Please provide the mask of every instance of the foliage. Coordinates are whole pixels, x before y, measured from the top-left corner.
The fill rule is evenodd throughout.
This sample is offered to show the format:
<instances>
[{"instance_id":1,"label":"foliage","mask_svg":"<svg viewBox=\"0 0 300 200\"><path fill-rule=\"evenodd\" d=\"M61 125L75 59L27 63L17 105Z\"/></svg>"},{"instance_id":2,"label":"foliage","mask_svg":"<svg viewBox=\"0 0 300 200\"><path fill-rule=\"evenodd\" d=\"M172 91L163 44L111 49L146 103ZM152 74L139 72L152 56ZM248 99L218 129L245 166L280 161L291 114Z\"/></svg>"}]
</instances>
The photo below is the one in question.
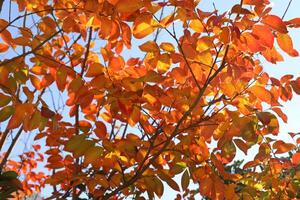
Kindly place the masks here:
<instances>
[{"instance_id":1,"label":"foliage","mask_svg":"<svg viewBox=\"0 0 300 200\"><path fill-rule=\"evenodd\" d=\"M300 27L300 18L287 20L272 14L269 0L243 0L224 13L203 10L198 6L199 0L171 0L165 1L133 0L16 0L11 3L18 8L17 16L0 19L0 53L2 59L0 63L0 117L1 127L5 127L1 133L0 148L6 152L1 155L0 195L4 198L11 196L28 196L39 192L45 184L53 188L51 199L65 198L118 199L129 197L138 199L162 197L166 183L178 193L177 198L193 199L198 194L208 199L262 199L272 197L276 199L300 198L300 158L298 133L288 133L296 142L288 143L277 137L279 130L279 119L287 123L287 117L281 109L282 103L291 100L294 94L300 94L300 79L289 74L277 79L268 75L261 64L264 60L275 64L283 60L282 53L294 57L299 55L293 46L288 30ZM34 143L30 150L20 154L19 159L10 157L18 140L29 133L35 134ZM234 160L239 150L247 155L249 148L258 148L254 159L243 164ZM174 180L175 175L180 175L180 183ZM44 166L42 171L37 165Z\"/></svg>"}]
</instances>

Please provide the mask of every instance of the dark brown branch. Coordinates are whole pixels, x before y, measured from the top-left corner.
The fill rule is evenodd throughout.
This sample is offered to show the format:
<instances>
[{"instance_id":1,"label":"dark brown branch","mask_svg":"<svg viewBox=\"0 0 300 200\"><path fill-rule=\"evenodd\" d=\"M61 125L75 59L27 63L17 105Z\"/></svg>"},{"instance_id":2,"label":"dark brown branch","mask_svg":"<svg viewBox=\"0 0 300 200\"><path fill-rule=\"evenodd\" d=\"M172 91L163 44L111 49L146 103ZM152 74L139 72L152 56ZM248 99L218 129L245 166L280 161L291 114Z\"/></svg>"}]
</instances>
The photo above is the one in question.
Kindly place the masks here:
<instances>
[{"instance_id":1,"label":"dark brown branch","mask_svg":"<svg viewBox=\"0 0 300 200\"><path fill-rule=\"evenodd\" d=\"M18 131L15 137L13 138L12 143L11 143L0 164L0 171L2 171L5 164L6 164L7 160L13 149L23 130L23 125Z\"/></svg>"}]
</instances>

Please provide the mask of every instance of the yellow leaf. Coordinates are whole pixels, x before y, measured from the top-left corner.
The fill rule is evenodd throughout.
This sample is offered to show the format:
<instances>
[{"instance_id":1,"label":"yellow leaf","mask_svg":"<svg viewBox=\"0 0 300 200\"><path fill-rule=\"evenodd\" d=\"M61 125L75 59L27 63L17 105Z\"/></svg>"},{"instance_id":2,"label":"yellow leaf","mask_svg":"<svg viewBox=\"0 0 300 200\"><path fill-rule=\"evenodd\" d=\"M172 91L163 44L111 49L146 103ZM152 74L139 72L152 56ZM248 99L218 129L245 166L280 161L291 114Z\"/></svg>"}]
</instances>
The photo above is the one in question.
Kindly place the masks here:
<instances>
[{"instance_id":1,"label":"yellow leaf","mask_svg":"<svg viewBox=\"0 0 300 200\"><path fill-rule=\"evenodd\" d=\"M86 24L87 27L89 27L93 25L94 20L94 16L92 16L88 21Z\"/></svg>"},{"instance_id":2,"label":"yellow leaf","mask_svg":"<svg viewBox=\"0 0 300 200\"><path fill-rule=\"evenodd\" d=\"M170 52L175 52L175 48L174 48L173 44L166 42L162 42L164 43L161 43L159 47L165 51Z\"/></svg>"},{"instance_id":3,"label":"yellow leaf","mask_svg":"<svg viewBox=\"0 0 300 200\"><path fill-rule=\"evenodd\" d=\"M171 62L170 56L167 54L163 54L161 55L160 55L158 60L157 65L158 72L163 73L164 73L170 68Z\"/></svg>"},{"instance_id":4,"label":"yellow leaf","mask_svg":"<svg viewBox=\"0 0 300 200\"><path fill-rule=\"evenodd\" d=\"M166 27L171 24L174 20L174 14L174 13L167 16L160 21L160 25L163 27Z\"/></svg>"},{"instance_id":5,"label":"yellow leaf","mask_svg":"<svg viewBox=\"0 0 300 200\"><path fill-rule=\"evenodd\" d=\"M154 32L155 28L154 26L155 24L154 20L153 20L151 15L143 15L140 17L138 17L134 23L133 28L133 34L136 38L140 39L145 37L153 32Z\"/></svg>"},{"instance_id":6,"label":"yellow leaf","mask_svg":"<svg viewBox=\"0 0 300 200\"><path fill-rule=\"evenodd\" d=\"M204 31L204 27L201 21L197 19L193 19L195 20L191 20L190 27L191 29L198 33L202 33Z\"/></svg>"},{"instance_id":7,"label":"yellow leaf","mask_svg":"<svg viewBox=\"0 0 300 200\"><path fill-rule=\"evenodd\" d=\"M213 45L211 39L208 37L204 37L200 38L197 42L196 50L200 52L206 51L210 49Z\"/></svg>"}]
</instances>

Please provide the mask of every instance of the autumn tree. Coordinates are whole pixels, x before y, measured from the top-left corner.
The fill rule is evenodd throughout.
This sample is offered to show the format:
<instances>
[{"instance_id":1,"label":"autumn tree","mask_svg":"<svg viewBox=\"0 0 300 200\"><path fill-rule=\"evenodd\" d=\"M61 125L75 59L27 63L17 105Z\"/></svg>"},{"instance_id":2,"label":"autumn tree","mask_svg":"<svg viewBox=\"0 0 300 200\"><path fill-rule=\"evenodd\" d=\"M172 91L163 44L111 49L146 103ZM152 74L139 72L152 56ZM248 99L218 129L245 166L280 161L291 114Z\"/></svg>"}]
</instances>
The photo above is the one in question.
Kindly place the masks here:
<instances>
[{"instance_id":1,"label":"autumn tree","mask_svg":"<svg viewBox=\"0 0 300 200\"><path fill-rule=\"evenodd\" d=\"M300 198L300 159L298 133L288 133L296 142L288 143L277 137L279 130L279 119L287 123L287 115L280 109L285 102L291 100L293 95L300 94L300 79L288 74L279 79L272 77L265 72L263 62L275 63L283 61L283 53L293 57L298 56L288 30L300 27L300 18L289 19L272 14L269 0L254 0L228 1L233 7L226 12L198 7L200 0L52 0L23 0L5 1L1 0L2 9L0 23L0 119L1 125L0 146L1 150L0 167L0 199L23 197L38 193L46 186L51 192L49 199L121 199L126 198L139 199L161 197L167 185L178 193L177 199L193 199L196 195L209 199L285 199ZM258 149L253 159L244 163L236 160L236 152L242 152L247 155L248 149ZM28 139L25 150L18 145L19 138L30 138L34 136L34 141Z\"/></svg>"}]
</instances>

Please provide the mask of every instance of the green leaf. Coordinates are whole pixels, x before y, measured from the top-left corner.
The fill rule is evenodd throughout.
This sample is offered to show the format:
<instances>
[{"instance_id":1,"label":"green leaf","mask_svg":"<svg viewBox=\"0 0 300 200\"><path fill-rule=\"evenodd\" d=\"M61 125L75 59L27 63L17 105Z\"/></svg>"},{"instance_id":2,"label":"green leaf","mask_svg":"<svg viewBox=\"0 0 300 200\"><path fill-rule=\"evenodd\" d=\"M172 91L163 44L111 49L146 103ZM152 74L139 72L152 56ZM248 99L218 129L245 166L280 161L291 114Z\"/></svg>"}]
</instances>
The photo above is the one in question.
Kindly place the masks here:
<instances>
[{"instance_id":1,"label":"green leaf","mask_svg":"<svg viewBox=\"0 0 300 200\"><path fill-rule=\"evenodd\" d=\"M90 148L89 149L89 150L85 152L84 157L85 155L84 163L87 164L92 163L98 158L102 155L103 149L100 147L95 146Z\"/></svg>"},{"instance_id":2,"label":"green leaf","mask_svg":"<svg viewBox=\"0 0 300 200\"><path fill-rule=\"evenodd\" d=\"M72 152L77 148L79 147L81 143L85 141L86 136L84 135L77 135L75 136L74 136L69 140L65 146L65 150L71 152Z\"/></svg>"},{"instance_id":3,"label":"green leaf","mask_svg":"<svg viewBox=\"0 0 300 200\"><path fill-rule=\"evenodd\" d=\"M12 106L8 106L4 108L0 111L0 122L6 121L10 116L11 118L11 116L14 112L14 107Z\"/></svg>"},{"instance_id":4,"label":"green leaf","mask_svg":"<svg viewBox=\"0 0 300 200\"><path fill-rule=\"evenodd\" d=\"M77 135L72 137L67 143L65 147L65 150L73 153L74 157L77 158L85 154L90 148L94 146L94 142L89 140L86 140L86 136L82 134L83 135Z\"/></svg>"},{"instance_id":5,"label":"green leaf","mask_svg":"<svg viewBox=\"0 0 300 200\"><path fill-rule=\"evenodd\" d=\"M10 179L8 180L14 179L18 177L18 174L14 171L6 171L8 172L3 172L5 173L1 174L1 177L0 175L1 179Z\"/></svg>"},{"instance_id":6,"label":"green leaf","mask_svg":"<svg viewBox=\"0 0 300 200\"><path fill-rule=\"evenodd\" d=\"M3 94L0 94L0 107L6 106L11 100L11 97L7 96Z\"/></svg>"}]
</instances>

